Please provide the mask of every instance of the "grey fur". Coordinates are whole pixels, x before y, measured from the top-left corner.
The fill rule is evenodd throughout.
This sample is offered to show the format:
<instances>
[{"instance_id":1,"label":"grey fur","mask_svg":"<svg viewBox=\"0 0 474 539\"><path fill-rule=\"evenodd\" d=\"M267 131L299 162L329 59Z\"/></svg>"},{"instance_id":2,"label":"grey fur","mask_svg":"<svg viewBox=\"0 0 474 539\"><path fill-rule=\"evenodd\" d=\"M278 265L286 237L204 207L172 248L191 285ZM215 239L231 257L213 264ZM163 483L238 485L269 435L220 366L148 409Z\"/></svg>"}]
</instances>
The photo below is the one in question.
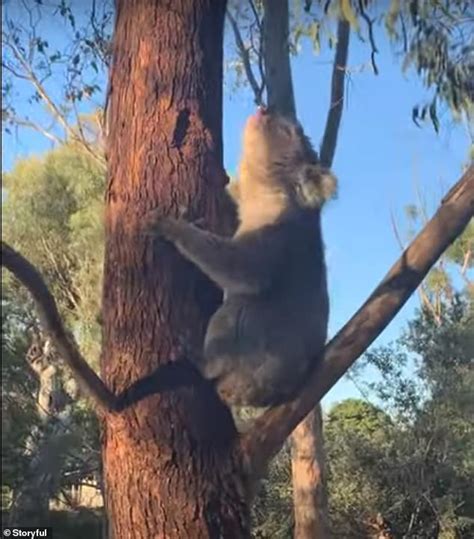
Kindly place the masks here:
<instances>
[{"instance_id":1,"label":"grey fur","mask_svg":"<svg viewBox=\"0 0 474 539\"><path fill-rule=\"evenodd\" d=\"M226 292L224 302L211 319L207 331L203 353L197 365L205 378L214 380L221 398L230 405L262 407L282 403L292 398L307 378L313 364L322 351L326 340L329 308L323 245L320 223L320 208L335 188L335 180L330 172L321 168L301 128L287 119L273 116L267 119L249 120L244 137L244 148L238 190L234 190L234 197L239 207L241 223L233 239L221 237L198 228L184 221L161 217L155 213L150 221L150 230L172 242L183 255L197 266ZM302 183L312 182L312 189L300 188ZM302 199L302 194L312 196L311 200Z\"/></svg>"}]
</instances>

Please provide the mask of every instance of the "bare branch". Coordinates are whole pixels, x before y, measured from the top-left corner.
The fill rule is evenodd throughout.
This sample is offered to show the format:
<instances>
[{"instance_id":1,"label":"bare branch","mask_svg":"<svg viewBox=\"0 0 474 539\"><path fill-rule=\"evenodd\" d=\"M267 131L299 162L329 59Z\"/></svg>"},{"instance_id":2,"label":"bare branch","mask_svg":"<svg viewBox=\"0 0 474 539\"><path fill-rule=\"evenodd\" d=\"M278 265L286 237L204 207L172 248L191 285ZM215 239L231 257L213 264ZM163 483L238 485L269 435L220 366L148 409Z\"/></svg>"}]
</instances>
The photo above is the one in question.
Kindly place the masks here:
<instances>
[{"instance_id":1,"label":"bare branch","mask_svg":"<svg viewBox=\"0 0 474 539\"><path fill-rule=\"evenodd\" d=\"M51 131L44 128L38 124L30 120L24 119L16 116L10 113L8 113L7 121L17 126L24 127L35 130L56 144L61 144L65 142L62 139L53 134Z\"/></svg>"},{"instance_id":2,"label":"bare branch","mask_svg":"<svg viewBox=\"0 0 474 539\"><path fill-rule=\"evenodd\" d=\"M391 211L390 215L391 219L391 223L394 234L401 251L405 251L405 245L401 238L396 220L393 211Z\"/></svg>"},{"instance_id":3,"label":"bare branch","mask_svg":"<svg viewBox=\"0 0 474 539\"><path fill-rule=\"evenodd\" d=\"M64 327L54 299L40 274L34 266L2 240L2 264L17 277L30 292L36 304L40 321L45 329L49 334L58 352L72 370L77 379L102 411L114 411L116 406L116 399L103 382L91 368L80 353L77 346Z\"/></svg>"},{"instance_id":4,"label":"bare branch","mask_svg":"<svg viewBox=\"0 0 474 539\"><path fill-rule=\"evenodd\" d=\"M21 80L29 80L29 78L18 71L13 67L11 65L4 61L2 61L2 68L9 72L10 73L16 78L20 79ZM3 39L2 42L3 44Z\"/></svg>"},{"instance_id":5,"label":"bare branch","mask_svg":"<svg viewBox=\"0 0 474 539\"><path fill-rule=\"evenodd\" d=\"M51 99L29 64L17 46L10 41L3 42L8 46L26 74L28 79L32 83L39 95L43 100L54 117L62 126L66 133L70 134L71 129L65 117Z\"/></svg>"},{"instance_id":6,"label":"bare branch","mask_svg":"<svg viewBox=\"0 0 474 539\"><path fill-rule=\"evenodd\" d=\"M343 110L345 78L347 65L350 30L350 24L345 20L340 19L338 24L337 37L337 44L334 61L332 75L330 104L324 134L320 152L323 165L331 168L334 157L342 114Z\"/></svg>"},{"instance_id":7,"label":"bare branch","mask_svg":"<svg viewBox=\"0 0 474 539\"><path fill-rule=\"evenodd\" d=\"M292 117L296 117L296 110L293 87L289 51L289 13L288 0L264 0L263 49L268 101L268 106L274 107L282 113Z\"/></svg>"},{"instance_id":8,"label":"bare branch","mask_svg":"<svg viewBox=\"0 0 474 539\"><path fill-rule=\"evenodd\" d=\"M259 36L258 40L259 44L258 50L255 49L252 38L252 47L253 47L258 59L257 63L261 82L260 87L260 96L262 96L266 86L266 82L264 65L263 46L263 16L260 20L259 14L254 1L252 0L248 0L250 7L255 19L255 23L257 26Z\"/></svg>"},{"instance_id":9,"label":"bare branch","mask_svg":"<svg viewBox=\"0 0 474 539\"><path fill-rule=\"evenodd\" d=\"M462 266L460 270L461 275L463 278L467 278L466 275L467 270L469 266L472 253L471 249L467 248L469 249L465 252ZM470 282L468 278L468 283Z\"/></svg>"},{"instance_id":10,"label":"bare branch","mask_svg":"<svg viewBox=\"0 0 474 539\"><path fill-rule=\"evenodd\" d=\"M438 325L440 324L440 318L437 312L435 307L430 300L428 296L422 282L418 289L418 296L419 294L421 304L425 306L432 314L435 320ZM401 238L397 223L393 212L391 212L391 222L393 231L398 244L402 253L405 249L405 245Z\"/></svg>"},{"instance_id":11,"label":"bare branch","mask_svg":"<svg viewBox=\"0 0 474 539\"><path fill-rule=\"evenodd\" d=\"M2 44L8 47L26 75L19 78L25 78L31 82L37 93L46 105L51 115L63 128L67 136L71 137L71 139L79 143L85 151L91 155L94 160L98 162L101 166L105 166L105 160L101 155L93 150L87 140L78 135L68 121L66 117L57 106L51 98L34 71L30 64L16 44L2 35ZM9 70L13 73L12 69Z\"/></svg>"},{"instance_id":12,"label":"bare branch","mask_svg":"<svg viewBox=\"0 0 474 539\"><path fill-rule=\"evenodd\" d=\"M251 10L253 14L259 31L262 32L262 23L259 17L259 15L257 9L253 0L248 0Z\"/></svg>"},{"instance_id":13,"label":"bare branch","mask_svg":"<svg viewBox=\"0 0 474 539\"><path fill-rule=\"evenodd\" d=\"M375 75L378 75L379 71L375 59L376 54L378 53L378 49L376 45L375 40L373 28L373 20L369 17L365 11L364 6L364 2L361 0L359 0L359 7L362 18L364 19L367 25L369 37L369 41L371 46L371 61L373 70Z\"/></svg>"},{"instance_id":14,"label":"bare branch","mask_svg":"<svg viewBox=\"0 0 474 539\"><path fill-rule=\"evenodd\" d=\"M263 84L259 86L252 69L249 52L243 41L237 22L228 9L227 11L227 16L230 22L234 34L235 40L241 60L242 60L247 79L253 92L256 105L262 105L262 100Z\"/></svg>"},{"instance_id":15,"label":"bare branch","mask_svg":"<svg viewBox=\"0 0 474 539\"><path fill-rule=\"evenodd\" d=\"M257 469L265 466L281 447L292 431L384 329L419 285L422 280L444 251L462 232L474 214L474 165L471 165L464 175L443 200L437 212L416 237L362 307L332 340L326 347L323 357L319 359L310 379L298 398L288 404L272 408L257 419L252 427L241 439L241 450Z\"/></svg>"}]
</instances>

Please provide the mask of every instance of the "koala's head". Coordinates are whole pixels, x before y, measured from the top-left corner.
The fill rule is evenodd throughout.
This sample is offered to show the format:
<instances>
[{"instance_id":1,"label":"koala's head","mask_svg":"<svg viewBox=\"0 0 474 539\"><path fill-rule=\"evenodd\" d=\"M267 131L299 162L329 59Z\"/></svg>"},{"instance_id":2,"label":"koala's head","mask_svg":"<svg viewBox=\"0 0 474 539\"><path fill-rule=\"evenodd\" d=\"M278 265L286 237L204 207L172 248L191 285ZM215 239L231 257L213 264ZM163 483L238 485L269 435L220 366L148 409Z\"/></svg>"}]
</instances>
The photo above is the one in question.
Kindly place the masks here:
<instances>
[{"instance_id":1,"label":"koala's head","mask_svg":"<svg viewBox=\"0 0 474 539\"><path fill-rule=\"evenodd\" d=\"M244 132L243 141L243 165L246 172L247 181L263 183L273 186L286 193L300 206L308 208L317 208L322 206L326 200L334 196L336 189L336 180L333 174L320 164L317 153L299 123L280 114L261 107L257 112L248 119Z\"/></svg>"}]
</instances>

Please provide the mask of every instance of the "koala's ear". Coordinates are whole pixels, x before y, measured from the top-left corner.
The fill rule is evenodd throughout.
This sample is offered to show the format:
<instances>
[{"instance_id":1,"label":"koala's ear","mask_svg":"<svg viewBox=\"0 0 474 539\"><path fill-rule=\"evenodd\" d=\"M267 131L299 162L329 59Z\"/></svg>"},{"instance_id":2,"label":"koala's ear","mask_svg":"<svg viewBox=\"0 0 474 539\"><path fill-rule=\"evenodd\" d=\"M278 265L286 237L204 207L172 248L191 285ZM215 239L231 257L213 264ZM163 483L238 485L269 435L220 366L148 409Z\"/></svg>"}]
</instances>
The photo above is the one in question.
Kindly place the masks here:
<instances>
[{"instance_id":1,"label":"koala's ear","mask_svg":"<svg viewBox=\"0 0 474 539\"><path fill-rule=\"evenodd\" d=\"M226 184L226 190L229 195L234 202L234 203L239 204L240 194L239 184L237 180L233 180Z\"/></svg>"},{"instance_id":2,"label":"koala's ear","mask_svg":"<svg viewBox=\"0 0 474 539\"><path fill-rule=\"evenodd\" d=\"M330 170L319 165L305 165L298 176L296 187L296 191L299 202L303 207L316 208L321 208L326 201L336 196L337 188L337 179Z\"/></svg>"}]
</instances>

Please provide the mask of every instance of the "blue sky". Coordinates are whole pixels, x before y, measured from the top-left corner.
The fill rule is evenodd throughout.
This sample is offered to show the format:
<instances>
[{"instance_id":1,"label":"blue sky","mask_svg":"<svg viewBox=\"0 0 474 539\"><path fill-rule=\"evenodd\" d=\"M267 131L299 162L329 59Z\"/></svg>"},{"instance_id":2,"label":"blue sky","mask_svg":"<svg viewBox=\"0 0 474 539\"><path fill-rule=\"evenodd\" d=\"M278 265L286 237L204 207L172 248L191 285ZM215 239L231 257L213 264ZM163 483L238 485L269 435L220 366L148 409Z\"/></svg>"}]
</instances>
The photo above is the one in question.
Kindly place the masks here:
<instances>
[{"instance_id":1,"label":"blue sky","mask_svg":"<svg viewBox=\"0 0 474 539\"><path fill-rule=\"evenodd\" d=\"M431 209L435 208L443 192L456 181L467 158L468 138L464 126L454 124L447 113L441 118L442 130L438 136L429 124L420 129L411 122L411 108L429 95L414 74L402 75L400 67L382 33L377 37L380 53L378 57L379 75L375 76L370 69L369 47L356 39L352 40L349 62L350 73L345 107L333 170L339 178L339 197L327 207L322 220L326 246L331 304L330 335L334 334L360 306L401 253L392 231L390 217L391 210L397 215L403 229L403 207L415 201L415 184L424 193ZM328 107L331 55L326 52L316 57L309 48L304 48L292 65L298 115L307 133L318 147L321 138ZM246 118L255 109L250 91L243 89L233 92L226 83L224 113L225 166L230 173L236 171L240 148L240 134ZM52 145L38 134L22 130L18 137L3 136L2 170L9 170L16 159L46 150ZM379 344L395 339L417 305L417 298L413 297L378 339ZM324 404L359 394L351 381L342 379L325 398Z\"/></svg>"}]
</instances>

